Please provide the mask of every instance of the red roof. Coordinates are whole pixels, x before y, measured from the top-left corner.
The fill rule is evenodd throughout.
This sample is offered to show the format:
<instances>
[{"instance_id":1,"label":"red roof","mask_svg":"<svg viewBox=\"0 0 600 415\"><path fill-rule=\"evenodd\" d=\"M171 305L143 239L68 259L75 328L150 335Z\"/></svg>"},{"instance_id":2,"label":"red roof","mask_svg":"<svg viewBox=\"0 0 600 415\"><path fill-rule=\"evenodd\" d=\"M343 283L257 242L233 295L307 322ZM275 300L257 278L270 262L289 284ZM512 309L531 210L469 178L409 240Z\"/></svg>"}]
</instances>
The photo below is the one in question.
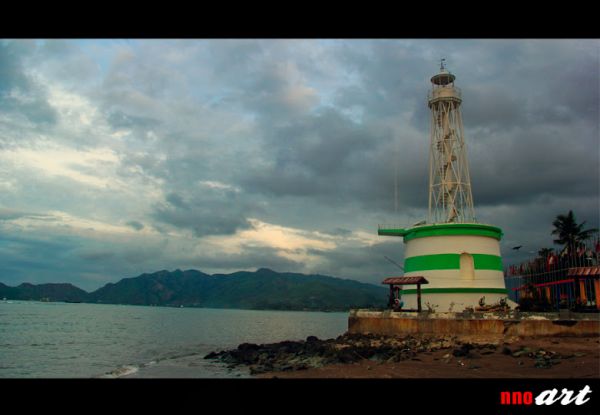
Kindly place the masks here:
<instances>
[{"instance_id":1,"label":"red roof","mask_svg":"<svg viewBox=\"0 0 600 415\"><path fill-rule=\"evenodd\" d=\"M428 281L424 277L420 276L411 276L409 277L393 277L387 278L383 280L382 284L400 285L415 284L428 284Z\"/></svg>"},{"instance_id":2,"label":"red roof","mask_svg":"<svg viewBox=\"0 0 600 415\"><path fill-rule=\"evenodd\" d=\"M589 276L600 275L600 266L593 266L589 267L584 267L570 268L568 272L568 276Z\"/></svg>"}]
</instances>

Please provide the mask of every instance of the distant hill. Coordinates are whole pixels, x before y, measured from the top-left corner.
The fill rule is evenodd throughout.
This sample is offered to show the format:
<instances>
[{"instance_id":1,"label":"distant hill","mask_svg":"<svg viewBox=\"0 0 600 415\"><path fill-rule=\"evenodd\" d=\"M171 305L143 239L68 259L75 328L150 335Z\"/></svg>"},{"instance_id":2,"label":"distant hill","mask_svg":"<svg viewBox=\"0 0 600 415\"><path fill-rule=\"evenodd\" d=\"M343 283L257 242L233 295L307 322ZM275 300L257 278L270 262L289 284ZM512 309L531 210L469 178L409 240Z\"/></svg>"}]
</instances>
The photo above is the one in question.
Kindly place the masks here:
<instances>
[{"instance_id":1,"label":"distant hill","mask_svg":"<svg viewBox=\"0 0 600 415\"><path fill-rule=\"evenodd\" d=\"M318 275L308 275L293 273L279 273L269 269L262 268L254 272L241 271L230 274L221 274L209 275L196 270L178 271L169 272L165 270L132 278L125 278L116 283L110 283L89 294L70 284L44 284L40 285L22 284L17 287L9 287L0 283L0 297L25 300L40 300L46 298L52 301L79 301L95 303L222 308L255 309L345 311L351 308L384 307L387 300L387 290L381 287L356 281Z\"/></svg>"},{"instance_id":2,"label":"distant hill","mask_svg":"<svg viewBox=\"0 0 600 415\"><path fill-rule=\"evenodd\" d=\"M0 298L4 298L18 300L34 300L57 301L62 301L83 302L87 300L89 295L87 292L69 283L52 283L35 285L28 283L23 283L16 287L10 287L0 283Z\"/></svg>"}]
</instances>

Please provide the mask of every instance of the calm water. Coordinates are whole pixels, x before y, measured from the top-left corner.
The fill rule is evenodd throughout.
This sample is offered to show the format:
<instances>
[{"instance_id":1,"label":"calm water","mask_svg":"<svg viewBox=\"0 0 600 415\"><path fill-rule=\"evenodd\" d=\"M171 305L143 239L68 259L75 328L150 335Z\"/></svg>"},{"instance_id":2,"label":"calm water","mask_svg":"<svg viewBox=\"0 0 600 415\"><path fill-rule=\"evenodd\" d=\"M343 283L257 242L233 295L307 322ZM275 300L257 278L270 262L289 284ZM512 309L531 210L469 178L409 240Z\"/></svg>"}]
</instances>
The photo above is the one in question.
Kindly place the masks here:
<instances>
[{"instance_id":1,"label":"calm water","mask_svg":"<svg viewBox=\"0 0 600 415\"><path fill-rule=\"evenodd\" d=\"M18 301L0 302L0 377L147 377L247 377L247 371L227 369L223 364L202 359L210 351L234 348L242 342L265 343L287 340L301 340L312 334L322 339L336 337L347 330L347 313L228 310L216 309L178 308L87 304L49 303Z\"/></svg>"}]
</instances>

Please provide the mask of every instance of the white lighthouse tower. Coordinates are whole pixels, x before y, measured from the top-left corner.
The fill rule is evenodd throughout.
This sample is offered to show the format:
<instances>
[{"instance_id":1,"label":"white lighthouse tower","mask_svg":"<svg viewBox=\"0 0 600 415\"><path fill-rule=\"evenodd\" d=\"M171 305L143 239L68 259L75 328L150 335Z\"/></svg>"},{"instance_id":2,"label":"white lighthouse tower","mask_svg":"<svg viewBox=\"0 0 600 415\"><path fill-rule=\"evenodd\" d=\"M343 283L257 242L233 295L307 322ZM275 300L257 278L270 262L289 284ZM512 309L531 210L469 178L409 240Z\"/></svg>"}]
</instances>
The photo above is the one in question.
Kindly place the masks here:
<instances>
[{"instance_id":1,"label":"white lighthouse tower","mask_svg":"<svg viewBox=\"0 0 600 415\"><path fill-rule=\"evenodd\" d=\"M432 88L428 97L428 103L431 110L431 121L429 215L429 223L436 223L443 222L450 223L466 223L475 221L469 173L460 106L462 101L460 89L454 86L455 76L447 71L442 60L440 72L431 78Z\"/></svg>"},{"instance_id":2,"label":"white lighthouse tower","mask_svg":"<svg viewBox=\"0 0 600 415\"><path fill-rule=\"evenodd\" d=\"M447 70L442 59L440 71L431 78L431 89L428 95L428 105L431 111L431 125L429 167L429 219L424 223L407 228L380 225L378 235L403 236L405 244L404 276L424 276L430 283L422 290L423 303L439 311L461 311L467 307L476 307L483 297L486 304L493 304L507 296L504 280L499 242L502 236L501 229L492 225L476 223L460 106L462 102L461 91L454 84L456 77ZM416 290L403 290L403 298L407 308L416 308Z\"/></svg>"}]
</instances>

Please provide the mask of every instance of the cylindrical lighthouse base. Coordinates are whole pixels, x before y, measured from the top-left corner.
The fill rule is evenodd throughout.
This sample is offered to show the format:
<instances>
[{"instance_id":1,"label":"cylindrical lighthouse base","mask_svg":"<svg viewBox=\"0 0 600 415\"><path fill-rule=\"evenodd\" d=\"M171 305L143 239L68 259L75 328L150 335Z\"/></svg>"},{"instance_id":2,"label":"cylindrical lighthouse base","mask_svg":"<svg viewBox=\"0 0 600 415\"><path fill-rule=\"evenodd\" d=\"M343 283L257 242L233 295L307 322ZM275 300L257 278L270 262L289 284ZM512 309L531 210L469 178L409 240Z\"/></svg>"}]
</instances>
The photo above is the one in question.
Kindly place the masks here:
<instances>
[{"instance_id":1,"label":"cylindrical lighthouse base","mask_svg":"<svg viewBox=\"0 0 600 415\"><path fill-rule=\"evenodd\" d=\"M450 311L459 312L471 307L476 309L480 304L489 305L496 304L508 296L505 284L499 243L502 233L500 229L494 226L471 223L446 223L433 225L419 226L404 230L403 235L406 246L404 266L405 276L424 276L430 283L422 286L422 304L424 310L430 309L441 312ZM403 300L407 308L417 308L417 289L406 289L403 293Z\"/></svg>"}]
</instances>

